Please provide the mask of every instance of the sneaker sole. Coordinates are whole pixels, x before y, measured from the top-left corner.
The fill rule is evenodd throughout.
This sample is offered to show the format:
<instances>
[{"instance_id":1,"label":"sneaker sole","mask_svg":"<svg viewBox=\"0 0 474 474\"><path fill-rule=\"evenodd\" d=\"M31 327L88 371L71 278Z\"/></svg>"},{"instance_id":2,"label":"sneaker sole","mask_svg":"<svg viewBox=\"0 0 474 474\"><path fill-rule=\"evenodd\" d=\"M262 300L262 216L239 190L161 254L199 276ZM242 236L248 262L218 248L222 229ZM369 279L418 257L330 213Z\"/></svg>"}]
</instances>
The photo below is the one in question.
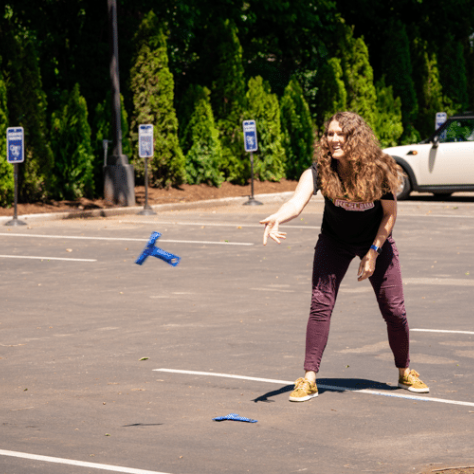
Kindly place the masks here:
<instances>
[{"instance_id":1,"label":"sneaker sole","mask_svg":"<svg viewBox=\"0 0 474 474\"><path fill-rule=\"evenodd\" d=\"M308 395L304 397L289 397L289 401L296 402L303 402L311 399L318 396L318 392L314 394Z\"/></svg>"},{"instance_id":2,"label":"sneaker sole","mask_svg":"<svg viewBox=\"0 0 474 474\"><path fill-rule=\"evenodd\" d=\"M403 384L399 383L398 386L398 387L406 390L411 392L418 393L429 393L429 388L425 388L417 389L410 386L407 386Z\"/></svg>"}]
</instances>

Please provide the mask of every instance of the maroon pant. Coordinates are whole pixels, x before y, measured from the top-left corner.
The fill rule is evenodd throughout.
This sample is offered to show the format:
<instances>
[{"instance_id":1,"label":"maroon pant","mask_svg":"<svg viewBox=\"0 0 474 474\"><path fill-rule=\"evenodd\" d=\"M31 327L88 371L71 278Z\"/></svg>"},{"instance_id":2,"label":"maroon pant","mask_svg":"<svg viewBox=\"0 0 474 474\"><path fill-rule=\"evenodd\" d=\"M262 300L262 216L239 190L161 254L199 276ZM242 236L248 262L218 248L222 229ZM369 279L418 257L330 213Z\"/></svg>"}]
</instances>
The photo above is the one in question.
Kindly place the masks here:
<instances>
[{"instance_id":1,"label":"maroon pant","mask_svg":"<svg viewBox=\"0 0 474 474\"><path fill-rule=\"evenodd\" d=\"M307 327L306 350L304 370L318 372L322 356L328 340L330 321L340 284L354 256L364 257L368 250L367 246L362 247L339 244L329 237L321 234L316 245L313 268L312 297L309 320ZM377 257L375 271L369 279L374 291L383 317L387 325L388 338L390 347L394 355L396 368L407 368L409 364L409 329L405 310L399 256L394 240L390 236L383 245L382 254Z\"/></svg>"}]
</instances>

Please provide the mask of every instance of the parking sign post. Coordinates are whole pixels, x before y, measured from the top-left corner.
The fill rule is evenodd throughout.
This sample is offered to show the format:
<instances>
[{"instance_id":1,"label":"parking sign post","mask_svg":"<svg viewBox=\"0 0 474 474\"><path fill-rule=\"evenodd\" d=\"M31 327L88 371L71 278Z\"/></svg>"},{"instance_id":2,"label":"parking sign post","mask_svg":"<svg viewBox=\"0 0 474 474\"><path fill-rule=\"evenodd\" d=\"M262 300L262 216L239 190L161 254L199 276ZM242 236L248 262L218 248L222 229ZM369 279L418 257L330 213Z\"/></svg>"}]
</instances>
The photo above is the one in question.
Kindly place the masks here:
<instances>
[{"instance_id":1,"label":"parking sign post","mask_svg":"<svg viewBox=\"0 0 474 474\"><path fill-rule=\"evenodd\" d=\"M18 181L19 163L24 162L24 131L22 127L11 127L7 129L7 161L13 164L14 168L14 215L12 220L9 221L4 225L9 226L15 226L26 225L25 222L18 220L17 212L18 194Z\"/></svg>"},{"instance_id":2,"label":"parking sign post","mask_svg":"<svg viewBox=\"0 0 474 474\"><path fill-rule=\"evenodd\" d=\"M139 125L139 157L145 159L145 200L144 209L137 214L142 215L156 215L152 208L148 204L148 159L153 156L154 149L153 138L153 125L149 124Z\"/></svg>"},{"instance_id":3,"label":"parking sign post","mask_svg":"<svg viewBox=\"0 0 474 474\"><path fill-rule=\"evenodd\" d=\"M243 129L244 137L245 151L250 153L251 169L251 195L248 201L243 204L245 205L262 205L262 203L254 199L254 169L253 152L258 150L257 133L255 120L245 120L243 123Z\"/></svg>"}]
</instances>

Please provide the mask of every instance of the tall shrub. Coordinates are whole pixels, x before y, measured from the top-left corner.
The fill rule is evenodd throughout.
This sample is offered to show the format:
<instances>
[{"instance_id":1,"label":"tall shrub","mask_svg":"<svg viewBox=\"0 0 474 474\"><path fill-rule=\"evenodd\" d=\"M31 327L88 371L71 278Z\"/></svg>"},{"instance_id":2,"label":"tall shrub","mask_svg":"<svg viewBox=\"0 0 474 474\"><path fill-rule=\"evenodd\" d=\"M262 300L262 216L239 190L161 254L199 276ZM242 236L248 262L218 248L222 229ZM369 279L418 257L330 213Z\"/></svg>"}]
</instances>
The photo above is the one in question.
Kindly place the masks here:
<instances>
[{"instance_id":1,"label":"tall shrub","mask_svg":"<svg viewBox=\"0 0 474 474\"><path fill-rule=\"evenodd\" d=\"M244 70L242 62L242 48L237 35L238 31L233 22L227 20L219 25L215 30L216 38L216 49L217 59L215 75L216 78L212 86L212 102L223 149L223 158L221 169L227 181L244 184L248 177L248 161L245 157L243 141L242 124L244 110L245 94Z\"/></svg>"},{"instance_id":2,"label":"tall shrub","mask_svg":"<svg viewBox=\"0 0 474 474\"><path fill-rule=\"evenodd\" d=\"M7 97L6 86L0 69L0 206L6 206L12 203L14 187L13 170L13 165L8 163L6 155L7 152L6 147L6 130L8 127L8 120Z\"/></svg>"},{"instance_id":3,"label":"tall shrub","mask_svg":"<svg viewBox=\"0 0 474 474\"><path fill-rule=\"evenodd\" d=\"M252 119L256 121L257 126L258 142L259 151L256 156L254 169L257 177L262 181L280 181L284 176L285 151L282 145L282 139L280 119L280 110L277 95L271 93L269 85L263 82L262 77L258 76L249 80L246 98L247 106L244 118L248 120Z\"/></svg>"},{"instance_id":4,"label":"tall shrub","mask_svg":"<svg viewBox=\"0 0 474 474\"><path fill-rule=\"evenodd\" d=\"M419 105L419 111L415 124L420 133L423 138L427 138L434 132L435 118L435 113L444 111L450 116L456 111L452 101L445 93L441 84L437 58L436 54L428 51L428 45L424 42L420 40L415 42L413 49L414 60L415 83Z\"/></svg>"},{"instance_id":5,"label":"tall shrub","mask_svg":"<svg viewBox=\"0 0 474 474\"><path fill-rule=\"evenodd\" d=\"M341 31L340 40L341 62L343 77L347 93L347 105L348 109L361 115L369 125L373 126L375 122L376 104L376 93L373 78L373 70L369 61L369 52L363 38L354 38L350 27L342 23L340 27Z\"/></svg>"},{"instance_id":6,"label":"tall shrub","mask_svg":"<svg viewBox=\"0 0 474 474\"><path fill-rule=\"evenodd\" d=\"M138 157L138 125L143 124L154 124L154 156L150 163L149 170L150 182L152 186L161 187L168 187L182 184L186 180L185 159L179 144L178 133L178 123L173 101L174 97L174 80L168 66L168 58L166 36L155 14L151 11L143 17L135 39L137 49L131 73L131 87L134 109L131 122L131 130L130 134L133 151L133 161L138 178L144 178L144 161Z\"/></svg>"},{"instance_id":7,"label":"tall shrub","mask_svg":"<svg viewBox=\"0 0 474 474\"><path fill-rule=\"evenodd\" d=\"M43 89L37 54L32 40L28 38L13 37L8 39L11 49L10 58L5 65L7 84L7 96L10 125L24 127L25 145L25 161L19 168L19 199L24 202L30 200L45 199L54 187L55 183L51 172L54 161L48 138L46 115L47 100Z\"/></svg>"},{"instance_id":8,"label":"tall shrub","mask_svg":"<svg viewBox=\"0 0 474 474\"><path fill-rule=\"evenodd\" d=\"M320 131L325 122L338 111L343 111L347 109L347 94L346 87L343 80L343 73L340 59L334 57L325 62L318 74L318 93L316 99L316 122Z\"/></svg>"},{"instance_id":9,"label":"tall shrub","mask_svg":"<svg viewBox=\"0 0 474 474\"><path fill-rule=\"evenodd\" d=\"M220 186L224 180L223 174L219 169L222 159L222 149L219 137L219 132L215 126L214 117L210 101L210 90L196 85L194 93L195 98L194 109L184 134L183 142L183 149L186 150L186 164L187 182L190 184L198 184L203 183L214 186Z\"/></svg>"},{"instance_id":10,"label":"tall shrub","mask_svg":"<svg viewBox=\"0 0 474 474\"><path fill-rule=\"evenodd\" d=\"M405 25L399 21L393 21L386 30L386 38L384 43L383 70L387 83L392 86L394 95L400 97L401 101L404 132L402 137L402 141L411 142L419 140L419 135L413 125L418 113L418 102L413 79L409 39L406 30Z\"/></svg>"},{"instance_id":11,"label":"tall shrub","mask_svg":"<svg viewBox=\"0 0 474 474\"><path fill-rule=\"evenodd\" d=\"M465 47L466 53L466 68L468 80L468 95L469 99L468 108L470 110L474 110L474 37L467 42Z\"/></svg>"},{"instance_id":12,"label":"tall shrub","mask_svg":"<svg viewBox=\"0 0 474 474\"><path fill-rule=\"evenodd\" d=\"M72 200L83 196L92 197L94 190L93 168L94 156L91 141L91 132L88 120L88 114L86 101L80 94L79 84L76 84L71 92L62 93L60 109L52 113L51 143L55 156L55 162L53 172L56 179L56 186L54 192L54 198Z\"/></svg>"},{"instance_id":13,"label":"tall shrub","mask_svg":"<svg viewBox=\"0 0 474 474\"><path fill-rule=\"evenodd\" d=\"M468 108L469 101L466 65L464 55L464 49L462 43L451 36L445 39L439 53L439 59L440 79L445 93L455 105L457 111L462 112Z\"/></svg>"},{"instance_id":14,"label":"tall shrub","mask_svg":"<svg viewBox=\"0 0 474 474\"><path fill-rule=\"evenodd\" d=\"M376 83L377 103L377 112L375 115L374 130L381 144L382 148L387 148L399 145L399 140L403 132L401 105L401 101L399 97L394 98L392 87L385 84L385 78L383 77Z\"/></svg>"},{"instance_id":15,"label":"tall shrub","mask_svg":"<svg viewBox=\"0 0 474 474\"><path fill-rule=\"evenodd\" d=\"M303 91L298 81L293 77L287 86L281 99L280 108L281 117L282 139L286 157L285 162L285 170L286 178L291 179L298 179L304 170L310 166L312 162L314 133L313 135L313 124L311 118L309 107L303 95Z\"/></svg>"}]
</instances>

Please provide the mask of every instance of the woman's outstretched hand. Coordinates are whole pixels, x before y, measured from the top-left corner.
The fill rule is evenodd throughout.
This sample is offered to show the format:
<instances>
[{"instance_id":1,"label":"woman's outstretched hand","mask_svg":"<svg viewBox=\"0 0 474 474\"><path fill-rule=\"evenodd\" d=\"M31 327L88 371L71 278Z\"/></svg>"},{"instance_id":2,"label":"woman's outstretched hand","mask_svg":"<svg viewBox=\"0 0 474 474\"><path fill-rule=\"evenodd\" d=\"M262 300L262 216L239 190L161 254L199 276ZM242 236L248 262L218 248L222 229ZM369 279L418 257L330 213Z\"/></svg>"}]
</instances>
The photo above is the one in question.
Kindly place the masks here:
<instances>
[{"instance_id":1,"label":"woman's outstretched hand","mask_svg":"<svg viewBox=\"0 0 474 474\"><path fill-rule=\"evenodd\" d=\"M264 224L265 226L263 240L263 245L267 244L268 237L269 237L279 244L281 243L280 240L281 238L282 240L286 239L286 232L279 232L279 224L277 220L272 216L270 216L260 222L260 224Z\"/></svg>"}]
</instances>

